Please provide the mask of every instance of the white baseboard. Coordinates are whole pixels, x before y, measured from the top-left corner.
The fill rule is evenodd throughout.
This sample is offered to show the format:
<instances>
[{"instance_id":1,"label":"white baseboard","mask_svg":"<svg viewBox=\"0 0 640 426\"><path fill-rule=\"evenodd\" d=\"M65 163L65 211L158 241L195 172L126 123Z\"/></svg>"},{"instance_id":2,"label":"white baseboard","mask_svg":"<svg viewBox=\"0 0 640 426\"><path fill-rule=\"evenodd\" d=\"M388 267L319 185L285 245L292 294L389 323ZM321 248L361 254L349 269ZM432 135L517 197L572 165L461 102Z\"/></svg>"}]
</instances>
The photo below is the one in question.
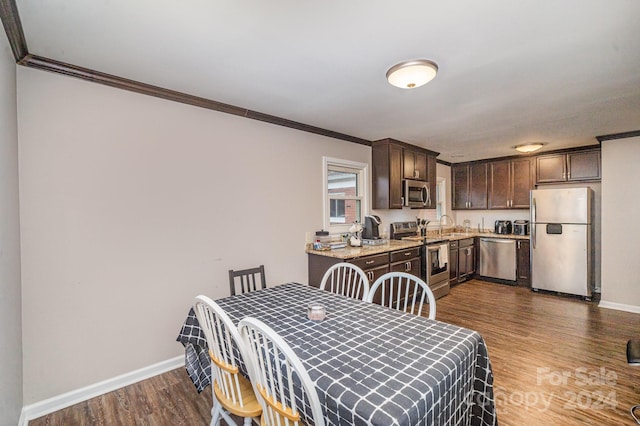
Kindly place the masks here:
<instances>
[{"instance_id":1,"label":"white baseboard","mask_svg":"<svg viewBox=\"0 0 640 426\"><path fill-rule=\"evenodd\" d=\"M127 373L75 390L44 400L23 407L18 426L26 426L30 420L43 416L89 399L135 383L180 367L184 367L184 354L177 357L146 367Z\"/></svg>"},{"instance_id":2,"label":"white baseboard","mask_svg":"<svg viewBox=\"0 0 640 426\"><path fill-rule=\"evenodd\" d=\"M598 305L598 307L611 309L629 312L634 313L640 313L640 306L622 304L611 302L601 300Z\"/></svg>"}]
</instances>

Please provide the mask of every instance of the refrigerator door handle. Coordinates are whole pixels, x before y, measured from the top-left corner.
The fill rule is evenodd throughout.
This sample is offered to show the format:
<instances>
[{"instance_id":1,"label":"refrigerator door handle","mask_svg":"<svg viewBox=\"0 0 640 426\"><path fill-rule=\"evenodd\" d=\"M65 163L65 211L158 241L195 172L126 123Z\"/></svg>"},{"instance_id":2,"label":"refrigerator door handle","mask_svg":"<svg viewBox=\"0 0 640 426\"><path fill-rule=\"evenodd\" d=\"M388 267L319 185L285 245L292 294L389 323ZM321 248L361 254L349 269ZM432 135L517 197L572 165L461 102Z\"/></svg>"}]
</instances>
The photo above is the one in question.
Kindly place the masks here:
<instances>
[{"instance_id":1,"label":"refrigerator door handle","mask_svg":"<svg viewBox=\"0 0 640 426\"><path fill-rule=\"evenodd\" d=\"M535 249L536 247L536 202L534 197L532 197L531 204L531 240L532 248Z\"/></svg>"}]
</instances>

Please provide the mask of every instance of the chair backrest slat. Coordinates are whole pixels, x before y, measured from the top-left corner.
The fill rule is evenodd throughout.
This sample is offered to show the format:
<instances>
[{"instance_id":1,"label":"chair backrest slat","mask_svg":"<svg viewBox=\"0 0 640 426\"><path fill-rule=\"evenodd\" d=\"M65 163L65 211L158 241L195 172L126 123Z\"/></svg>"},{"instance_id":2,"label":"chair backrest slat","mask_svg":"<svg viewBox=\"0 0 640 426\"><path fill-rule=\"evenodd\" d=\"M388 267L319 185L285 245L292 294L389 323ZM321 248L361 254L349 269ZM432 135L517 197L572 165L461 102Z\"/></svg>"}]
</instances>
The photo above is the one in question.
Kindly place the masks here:
<instances>
[{"instance_id":1,"label":"chair backrest slat","mask_svg":"<svg viewBox=\"0 0 640 426\"><path fill-rule=\"evenodd\" d=\"M242 339L236 327L226 313L210 298L201 295L194 299L194 310L199 323L205 335L209 349L209 353L213 362L211 364L212 384L217 385L221 392L235 403L244 407L238 375L238 366L234 352L235 347L244 360L248 355ZM227 369L220 366L225 364Z\"/></svg>"},{"instance_id":2,"label":"chair backrest slat","mask_svg":"<svg viewBox=\"0 0 640 426\"><path fill-rule=\"evenodd\" d=\"M420 316L425 302L425 298L429 306L429 313L428 318L435 319L436 313L436 307L435 298L432 292L426 283L416 276L402 272L390 272L379 277L371 287L367 301L372 302L376 294L380 292L381 305L389 308L398 310Z\"/></svg>"},{"instance_id":3,"label":"chair backrest slat","mask_svg":"<svg viewBox=\"0 0 640 426\"><path fill-rule=\"evenodd\" d=\"M277 426L300 425L301 421L310 422L318 426L324 426L324 417L316 389L307 372L300 360L291 348L273 329L255 318L246 317L240 321L238 326L248 352L248 359L253 365L250 370L251 380L256 389L256 395L261 404L263 410L262 419L267 426Z\"/></svg>"},{"instance_id":4,"label":"chair backrest slat","mask_svg":"<svg viewBox=\"0 0 640 426\"><path fill-rule=\"evenodd\" d=\"M239 290L241 294L266 288L266 282L264 264L257 267L241 270L229 270L229 275L230 295L237 295L237 288L239 285Z\"/></svg>"},{"instance_id":5,"label":"chair backrest slat","mask_svg":"<svg viewBox=\"0 0 640 426\"><path fill-rule=\"evenodd\" d=\"M326 290L341 295L357 299L366 300L369 292L369 283L365 273L358 266L344 262L333 265L325 272L320 285L320 289Z\"/></svg>"}]
</instances>

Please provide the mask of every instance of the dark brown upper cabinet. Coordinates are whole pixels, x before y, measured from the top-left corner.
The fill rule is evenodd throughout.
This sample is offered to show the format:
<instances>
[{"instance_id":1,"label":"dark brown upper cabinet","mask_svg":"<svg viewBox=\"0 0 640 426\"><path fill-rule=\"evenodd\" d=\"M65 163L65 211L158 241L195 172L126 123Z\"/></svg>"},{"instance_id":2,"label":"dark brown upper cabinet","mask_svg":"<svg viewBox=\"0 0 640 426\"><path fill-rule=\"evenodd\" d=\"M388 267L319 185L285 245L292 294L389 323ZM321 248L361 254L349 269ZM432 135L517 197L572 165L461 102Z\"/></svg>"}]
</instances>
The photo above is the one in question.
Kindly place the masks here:
<instances>
[{"instance_id":1,"label":"dark brown upper cabinet","mask_svg":"<svg viewBox=\"0 0 640 426\"><path fill-rule=\"evenodd\" d=\"M546 155L541 155L536 157L536 184L582 181L596 181L601 179L601 164L600 149L595 150L573 151L572 152Z\"/></svg>"},{"instance_id":2,"label":"dark brown upper cabinet","mask_svg":"<svg viewBox=\"0 0 640 426\"><path fill-rule=\"evenodd\" d=\"M431 203L424 208L436 208L436 158L438 153L424 149L389 138L372 142L372 169L373 209L401 209L403 205L403 179L428 181L431 195Z\"/></svg>"},{"instance_id":3,"label":"dark brown upper cabinet","mask_svg":"<svg viewBox=\"0 0 640 426\"><path fill-rule=\"evenodd\" d=\"M427 208L434 209L436 208L437 196L436 197L437 175L437 164L436 155L429 154L427 157L427 180L429 184L430 196L430 203Z\"/></svg>"},{"instance_id":4,"label":"dark brown upper cabinet","mask_svg":"<svg viewBox=\"0 0 640 426\"><path fill-rule=\"evenodd\" d=\"M452 165L452 189L453 193L452 202L452 208L455 210L472 209L487 209L488 205L487 200L487 163L460 163Z\"/></svg>"},{"instance_id":5,"label":"dark brown upper cabinet","mask_svg":"<svg viewBox=\"0 0 640 426\"><path fill-rule=\"evenodd\" d=\"M533 170L531 158L521 159L494 161L489 163L489 176L488 209L524 209L529 208L530 204L529 197L530 190L533 189Z\"/></svg>"},{"instance_id":6,"label":"dark brown upper cabinet","mask_svg":"<svg viewBox=\"0 0 640 426\"><path fill-rule=\"evenodd\" d=\"M423 181L428 181L427 168L427 157L426 153L416 151L412 149L405 148L403 151L403 173L404 179L409 179Z\"/></svg>"},{"instance_id":7,"label":"dark brown upper cabinet","mask_svg":"<svg viewBox=\"0 0 640 426\"><path fill-rule=\"evenodd\" d=\"M387 141L375 141L372 146L372 165L373 171L372 175L373 197L373 209L401 209L403 206L402 177L403 147Z\"/></svg>"}]
</instances>

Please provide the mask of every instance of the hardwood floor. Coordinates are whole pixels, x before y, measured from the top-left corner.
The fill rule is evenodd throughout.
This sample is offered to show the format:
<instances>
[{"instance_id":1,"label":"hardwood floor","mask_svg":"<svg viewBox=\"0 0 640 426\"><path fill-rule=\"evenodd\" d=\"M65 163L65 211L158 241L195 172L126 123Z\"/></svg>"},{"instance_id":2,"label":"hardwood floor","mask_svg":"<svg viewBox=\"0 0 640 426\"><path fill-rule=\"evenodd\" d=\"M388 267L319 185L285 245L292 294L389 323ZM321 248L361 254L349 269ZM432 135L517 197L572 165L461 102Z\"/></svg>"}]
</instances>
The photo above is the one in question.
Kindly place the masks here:
<instances>
[{"instance_id":1,"label":"hardwood floor","mask_svg":"<svg viewBox=\"0 0 640 426\"><path fill-rule=\"evenodd\" d=\"M640 367L629 366L626 361L626 343L629 338L640 337L640 315L600 308L595 304L572 298L536 293L526 288L519 288L473 280L452 289L451 297L438 299L436 319L476 330L483 336L488 347L494 373L496 404L500 425L635 425L628 408L640 402Z\"/></svg>"},{"instance_id":2,"label":"hardwood floor","mask_svg":"<svg viewBox=\"0 0 640 426\"><path fill-rule=\"evenodd\" d=\"M453 288L450 294L437 302L437 319L479 331L485 339L494 371L496 404L500 425L634 425L628 409L640 402L640 366L629 366L626 361L626 343L629 338L640 337L640 315L600 308L595 304L571 298L534 293L527 289L473 280ZM185 370L181 368L87 401L29 422L30 426L59 425L206 425L210 422L211 388L198 395Z\"/></svg>"}]
</instances>

